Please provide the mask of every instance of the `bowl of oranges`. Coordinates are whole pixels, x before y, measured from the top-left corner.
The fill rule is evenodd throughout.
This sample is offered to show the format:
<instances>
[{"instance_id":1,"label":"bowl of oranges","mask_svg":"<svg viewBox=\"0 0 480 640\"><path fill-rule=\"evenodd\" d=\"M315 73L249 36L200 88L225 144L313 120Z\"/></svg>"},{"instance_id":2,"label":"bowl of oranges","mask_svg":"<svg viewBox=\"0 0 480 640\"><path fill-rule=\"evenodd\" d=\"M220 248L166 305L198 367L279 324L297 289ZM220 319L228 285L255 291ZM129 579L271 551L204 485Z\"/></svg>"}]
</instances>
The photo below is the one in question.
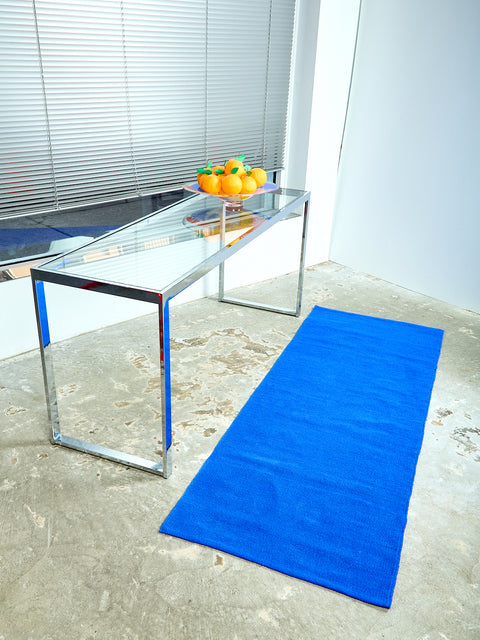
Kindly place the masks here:
<instances>
[{"instance_id":1,"label":"bowl of oranges","mask_svg":"<svg viewBox=\"0 0 480 640\"><path fill-rule=\"evenodd\" d=\"M246 199L258 193L273 191L278 188L275 184L267 182L267 175L264 169L257 167L252 167L244 163L245 155L229 159L224 165L214 165L213 161L209 161L207 166L197 170L197 182L184 187L188 190L197 193L204 193L216 196L224 201L227 206L239 206Z\"/></svg>"}]
</instances>

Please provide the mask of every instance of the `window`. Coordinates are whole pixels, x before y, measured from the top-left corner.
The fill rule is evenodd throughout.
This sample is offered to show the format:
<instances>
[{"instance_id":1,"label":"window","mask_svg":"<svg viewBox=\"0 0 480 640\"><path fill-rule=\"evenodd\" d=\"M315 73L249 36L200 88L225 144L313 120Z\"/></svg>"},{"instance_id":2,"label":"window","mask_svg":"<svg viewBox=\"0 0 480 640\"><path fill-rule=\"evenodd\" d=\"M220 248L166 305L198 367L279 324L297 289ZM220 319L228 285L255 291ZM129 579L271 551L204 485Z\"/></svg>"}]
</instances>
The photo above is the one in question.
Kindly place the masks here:
<instances>
[{"instance_id":1,"label":"window","mask_svg":"<svg viewBox=\"0 0 480 640\"><path fill-rule=\"evenodd\" d=\"M193 178L195 169L209 158L219 161L244 152L250 164L275 170L283 167L295 3L291 0L245 0L235 8L220 0L0 0L1 125L0 192L0 230L3 221L28 214L59 212L94 203L144 196L177 189Z\"/></svg>"}]
</instances>

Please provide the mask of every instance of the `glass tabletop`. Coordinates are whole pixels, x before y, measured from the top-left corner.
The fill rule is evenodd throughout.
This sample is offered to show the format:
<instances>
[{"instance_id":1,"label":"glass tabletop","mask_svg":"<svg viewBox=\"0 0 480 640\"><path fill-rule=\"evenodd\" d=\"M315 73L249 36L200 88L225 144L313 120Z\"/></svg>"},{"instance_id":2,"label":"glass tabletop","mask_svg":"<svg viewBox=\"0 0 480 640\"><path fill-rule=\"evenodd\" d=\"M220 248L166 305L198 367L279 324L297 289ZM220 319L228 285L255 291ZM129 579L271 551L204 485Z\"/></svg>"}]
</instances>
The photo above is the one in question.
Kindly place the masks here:
<instances>
[{"instance_id":1,"label":"glass tabletop","mask_svg":"<svg viewBox=\"0 0 480 640\"><path fill-rule=\"evenodd\" d=\"M175 294L175 288L180 290L183 283L195 273L202 275L220 261L213 259L223 251L233 252L234 245L250 235L254 237L276 221L296 211L307 199L309 193L299 190L279 188L275 191L254 195L243 203L241 210L227 214L225 221L225 238L222 242L221 227L222 201L214 196L204 195L195 195L94 240L74 250L43 263L37 267L38 271L127 286L149 291Z\"/></svg>"}]
</instances>

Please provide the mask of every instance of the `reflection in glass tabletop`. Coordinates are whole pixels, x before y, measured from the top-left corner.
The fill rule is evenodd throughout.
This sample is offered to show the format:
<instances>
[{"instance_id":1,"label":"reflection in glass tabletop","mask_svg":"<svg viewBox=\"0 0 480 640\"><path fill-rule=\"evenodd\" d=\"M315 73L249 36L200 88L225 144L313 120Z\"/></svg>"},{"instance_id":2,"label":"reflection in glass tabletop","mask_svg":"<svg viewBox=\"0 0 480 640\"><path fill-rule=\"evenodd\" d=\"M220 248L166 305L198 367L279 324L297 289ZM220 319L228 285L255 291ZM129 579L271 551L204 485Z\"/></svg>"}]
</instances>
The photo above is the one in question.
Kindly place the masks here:
<instances>
[{"instance_id":1,"label":"reflection in glass tabletop","mask_svg":"<svg viewBox=\"0 0 480 640\"><path fill-rule=\"evenodd\" d=\"M232 254L232 246L250 234L262 233L264 225L269 226L281 218L293 213L305 200L305 192L296 190L279 188L274 192L258 194L250 198L242 209L231 214L226 213L224 234L222 238L222 201L214 196L204 195L195 195L114 231L61 256L43 263L37 267L40 271L67 277L71 276L173 295L186 286L194 273L201 269L207 271L222 260L213 258L225 250Z\"/></svg>"}]
</instances>

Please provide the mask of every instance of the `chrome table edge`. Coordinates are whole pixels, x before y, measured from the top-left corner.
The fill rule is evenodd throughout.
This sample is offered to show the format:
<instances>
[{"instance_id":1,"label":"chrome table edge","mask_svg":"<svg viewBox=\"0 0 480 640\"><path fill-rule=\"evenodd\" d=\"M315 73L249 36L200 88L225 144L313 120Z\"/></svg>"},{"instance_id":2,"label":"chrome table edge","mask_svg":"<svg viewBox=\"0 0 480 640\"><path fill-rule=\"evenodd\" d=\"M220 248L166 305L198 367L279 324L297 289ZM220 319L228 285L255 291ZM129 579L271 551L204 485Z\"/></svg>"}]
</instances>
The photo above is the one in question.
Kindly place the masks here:
<instances>
[{"instance_id":1,"label":"chrome table edge","mask_svg":"<svg viewBox=\"0 0 480 640\"><path fill-rule=\"evenodd\" d=\"M137 469L166 477L169 475L168 470L166 476L164 472L162 463L152 461L130 454L99 445L77 439L54 432L51 442L56 445L60 445L72 449L98 457L99 457Z\"/></svg>"}]
</instances>

